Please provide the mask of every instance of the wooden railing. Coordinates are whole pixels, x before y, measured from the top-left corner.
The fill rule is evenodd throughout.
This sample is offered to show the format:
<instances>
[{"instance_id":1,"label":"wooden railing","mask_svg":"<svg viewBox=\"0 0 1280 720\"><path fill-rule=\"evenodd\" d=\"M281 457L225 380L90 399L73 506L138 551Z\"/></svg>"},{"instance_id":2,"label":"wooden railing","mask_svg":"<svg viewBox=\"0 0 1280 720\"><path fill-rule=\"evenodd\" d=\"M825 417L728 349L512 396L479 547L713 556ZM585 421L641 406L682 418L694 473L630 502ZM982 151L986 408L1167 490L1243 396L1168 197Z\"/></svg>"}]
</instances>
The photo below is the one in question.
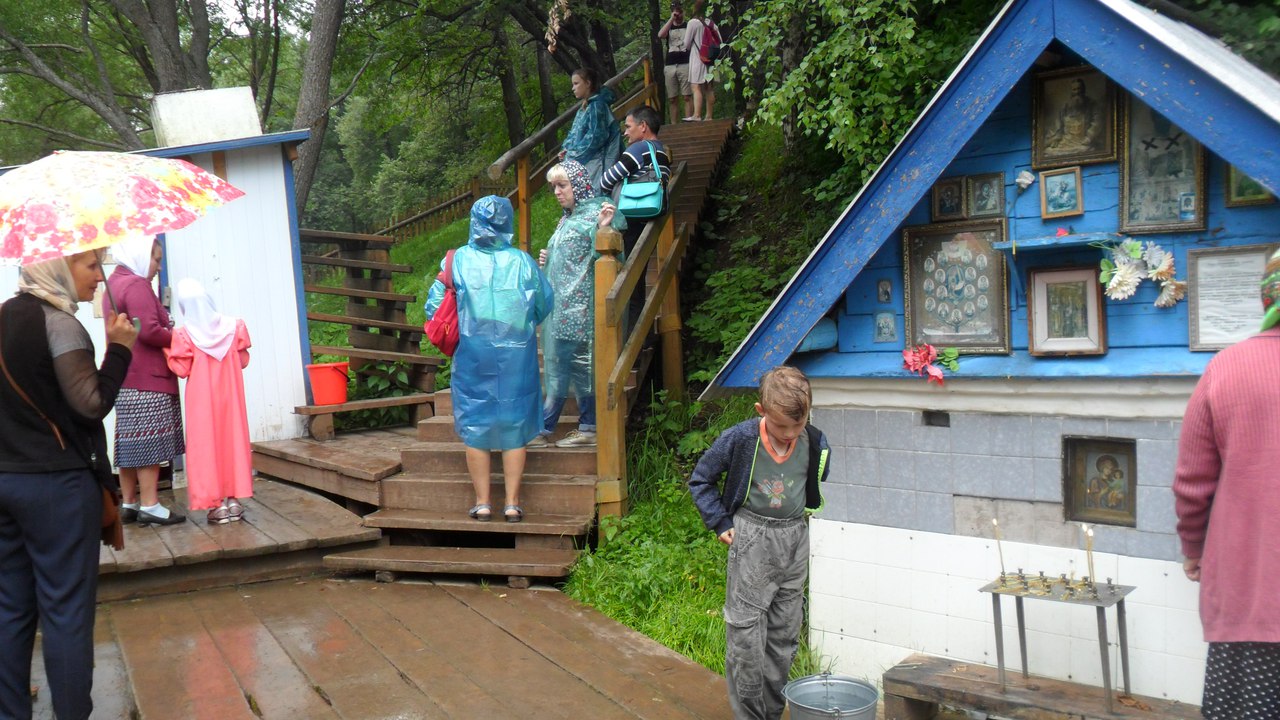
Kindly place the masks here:
<instances>
[{"instance_id":1,"label":"wooden railing","mask_svg":"<svg viewBox=\"0 0 1280 720\"><path fill-rule=\"evenodd\" d=\"M515 167L515 188L509 195L516 213L518 243L524 250L529 251L531 236L531 205L534 194L546 184L545 174L558 160L558 149L545 158L537 160L533 156L547 140L554 138L561 128L572 121L579 108L575 105L494 161L486 170L490 179L497 180L511 167ZM643 71L643 83L612 106L614 117L620 121L633 109L642 105L659 106L658 87L654 80L649 57L644 54L603 85L616 91L627 79L638 71Z\"/></svg>"},{"instance_id":2,"label":"wooden railing","mask_svg":"<svg viewBox=\"0 0 1280 720\"><path fill-rule=\"evenodd\" d=\"M626 381L641 354L643 344L655 322L661 344L663 384L669 400L682 401L685 395L678 289L678 272L692 231L686 223L676 227L674 214L670 212L647 224L630 256L621 261L622 245L621 235L610 227L597 232L596 249L600 255L595 264L595 336L594 361L597 426L597 497L600 517L625 515L627 504L625 426L629 408L625 396ZM627 335L623 330L629 299L642 283L651 260L656 257L658 278L645 292L643 309ZM678 197L686 176L686 163L679 163L668 185L668 197Z\"/></svg>"},{"instance_id":3,"label":"wooden railing","mask_svg":"<svg viewBox=\"0 0 1280 720\"><path fill-rule=\"evenodd\" d=\"M424 233L433 231L468 214L473 203L480 198L490 194L507 195L510 191L510 183L493 181L478 177L427 200L420 209L400 217L393 216L386 227L376 230L373 234L389 236L399 241Z\"/></svg>"}]
</instances>

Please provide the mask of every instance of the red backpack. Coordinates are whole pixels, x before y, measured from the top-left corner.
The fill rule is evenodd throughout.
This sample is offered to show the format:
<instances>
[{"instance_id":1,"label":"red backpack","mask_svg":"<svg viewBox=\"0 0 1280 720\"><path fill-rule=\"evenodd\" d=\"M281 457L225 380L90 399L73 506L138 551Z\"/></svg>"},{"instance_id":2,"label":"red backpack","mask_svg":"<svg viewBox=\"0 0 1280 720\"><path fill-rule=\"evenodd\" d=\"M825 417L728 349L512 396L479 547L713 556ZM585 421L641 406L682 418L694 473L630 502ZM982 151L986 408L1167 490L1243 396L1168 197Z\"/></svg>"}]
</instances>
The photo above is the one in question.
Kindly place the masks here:
<instances>
[{"instance_id":1,"label":"red backpack","mask_svg":"<svg viewBox=\"0 0 1280 720\"><path fill-rule=\"evenodd\" d=\"M429 341L447 356L452 357L456 351L460 337L459 321L456 294L452 279L452 267L455 250L450 249L446 255L444 269L436 276L446 287L443 299L433 316L424 325L425 332Z\"/></svg>"},{"instance_id":2,"label":"red backpack","mask_svg":"<svg viewBox=\"0 0 1280 720\"><path fill-rule=\"evenodd\" d=\"M702 19L703 27L699 45L699 56L703 64L710 65L717 59L721 57L722 51L722 39L714 23L708 19Z\"/></svg>"}]
</instances>

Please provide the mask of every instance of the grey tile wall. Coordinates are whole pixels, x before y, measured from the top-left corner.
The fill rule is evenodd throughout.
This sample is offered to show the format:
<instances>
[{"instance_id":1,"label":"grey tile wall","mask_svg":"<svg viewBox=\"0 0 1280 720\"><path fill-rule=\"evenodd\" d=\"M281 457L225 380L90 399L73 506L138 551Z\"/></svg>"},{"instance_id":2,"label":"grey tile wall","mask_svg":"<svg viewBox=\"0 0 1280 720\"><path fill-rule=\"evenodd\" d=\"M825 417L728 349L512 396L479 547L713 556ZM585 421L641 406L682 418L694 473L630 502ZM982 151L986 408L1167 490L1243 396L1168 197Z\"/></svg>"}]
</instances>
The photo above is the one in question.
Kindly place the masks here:
<instances>
[{"instance_id":1,"label":"grey tile wall","mask_svg":"<svg viewBox=\"0 0 1280 720\"><path fill-rule=\"evenodd\" d=\"M826 432L834 449L832 473L824 494L823 518L933 532L991 537L990 518L1000 516L1003 535L1007 540L1066 547L1082 547L1078 523L1065 521L1062 505L1062 437L1067 435L1133 438L1137 440L1138 482L1138 527L1095 526L1096 550L1173 561L1179 557L1171 489L1181 422L1168 420L1115 420L1050 416L950 413L948 427L925 425L919 411L815 408L812 422Z\"/></svg>"}]
</instances>

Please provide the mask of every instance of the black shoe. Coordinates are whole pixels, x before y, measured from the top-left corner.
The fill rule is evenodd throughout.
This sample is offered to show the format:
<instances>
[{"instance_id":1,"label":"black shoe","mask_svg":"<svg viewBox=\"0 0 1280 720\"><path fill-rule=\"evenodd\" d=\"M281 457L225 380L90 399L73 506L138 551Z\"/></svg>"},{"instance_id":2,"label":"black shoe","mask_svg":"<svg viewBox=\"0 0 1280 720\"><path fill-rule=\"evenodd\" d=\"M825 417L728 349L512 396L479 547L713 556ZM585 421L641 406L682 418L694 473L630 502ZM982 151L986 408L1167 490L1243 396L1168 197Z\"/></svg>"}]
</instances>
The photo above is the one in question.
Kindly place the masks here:
<instances>
[{"instance_id":1,"label":"black shoe","mask_svg":"<svg viewBox=\"0 0 1280 720\"><path fill-rule=\"evenodd\" d=\"M139 514L139 510L135 508L121 507L119 512L120 512L121 524L131 524L137 522Z\"/></svg>"},{"instance_id":2,"label":"black shoe","mask_svg":"<svg viewBox=\"0 0 1280 720\"><path fill-rule=\"evenodd\" d=\"M170 509L168 517L160 517L140 509L138 512L137 521L140 526L157 525L174 525L186 522L186 516Z\"/></svg>"}]
</instances>

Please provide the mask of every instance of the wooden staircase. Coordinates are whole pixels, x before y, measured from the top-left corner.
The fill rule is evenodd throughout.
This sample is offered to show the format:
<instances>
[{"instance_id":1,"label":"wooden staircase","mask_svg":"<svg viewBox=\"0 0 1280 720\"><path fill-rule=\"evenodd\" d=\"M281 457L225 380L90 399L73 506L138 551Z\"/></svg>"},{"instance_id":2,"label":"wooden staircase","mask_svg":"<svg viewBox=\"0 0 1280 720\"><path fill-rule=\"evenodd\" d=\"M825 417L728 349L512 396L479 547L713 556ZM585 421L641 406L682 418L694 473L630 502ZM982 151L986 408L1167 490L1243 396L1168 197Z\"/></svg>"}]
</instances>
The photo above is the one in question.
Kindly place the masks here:
<instances>
[{"instance_id":1,"label":"wooden staircase","mask_svg":"<svg viewBox=\"0 0 1280 720\"><path fill-rule=\"evenodd\" d=\"M691 227L696 227L718 164L728 145L728 140L735 127L733 120L721 120L698 122L684 122L673 125L663 125L659 133L659 139L668 150L673 169L682 162L686 163L684 180L681 191L671 200L677 227L686 223Z\"/></svg>"},{"instance_id":2,"label":"wooden staircase","mask_svg":"<svg viewBox=\"0 0 1280 720\"><path fill-rule=\"evenodd\" d=\"M326 440L334 438L334 413L409 405L414 421L431 417L436 370L443 360L422 354L423 328L407 322L407 304L416 301L416 296L394 292L392 280L394 274L414 272L411 266L390 262L389 251L395 240L385 236L312 230L301 230L301 240L311 252L302 256L303 265L341 269L343 276L340 286L305 283L304 290L309 293L343 296L347 301L343 314L307 311L308 322L340 324L348 327L347 339L350 346L311 345L312 356L333 355L350 358L352 370L358 373L369 363L400 363L406 366L409 383L417 392L401 396L358 400L336 405L308 405L295 408L296 413L306 416L308 433L315 439Z\"/></svg>"}]
</instances>

